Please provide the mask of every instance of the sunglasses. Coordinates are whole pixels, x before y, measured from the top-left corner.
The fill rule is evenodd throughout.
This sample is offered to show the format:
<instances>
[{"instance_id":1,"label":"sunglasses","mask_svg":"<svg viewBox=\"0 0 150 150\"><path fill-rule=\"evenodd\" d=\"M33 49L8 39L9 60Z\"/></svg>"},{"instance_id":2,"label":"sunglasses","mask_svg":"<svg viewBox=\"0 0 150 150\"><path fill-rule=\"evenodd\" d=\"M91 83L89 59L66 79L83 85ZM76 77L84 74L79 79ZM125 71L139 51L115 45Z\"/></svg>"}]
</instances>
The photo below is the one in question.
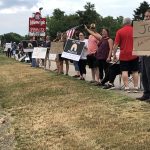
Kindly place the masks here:
<instances>
[{"instance_id":1,"label":"sunglasses","mask_svg":"<svg viewBox=\"0 0 150 150\"><path fill-rule=\"evenodd\" d=\"M81 36L85 36L83 35L78 35Z\"/></svg>"}]
</instances>

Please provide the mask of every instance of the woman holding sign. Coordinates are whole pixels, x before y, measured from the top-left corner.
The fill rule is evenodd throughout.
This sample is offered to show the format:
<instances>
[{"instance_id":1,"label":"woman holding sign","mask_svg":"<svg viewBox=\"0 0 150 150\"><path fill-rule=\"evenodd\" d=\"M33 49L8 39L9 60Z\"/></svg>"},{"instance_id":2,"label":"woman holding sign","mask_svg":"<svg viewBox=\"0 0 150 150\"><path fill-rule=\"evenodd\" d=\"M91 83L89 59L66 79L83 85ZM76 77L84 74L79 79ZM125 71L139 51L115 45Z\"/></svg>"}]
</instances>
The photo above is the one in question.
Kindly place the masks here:
<instances>
[{"instance_id":1,"label":"woman holding sign","mask_svg":"<svg viewBox=\"0 0 150 150\"><path fill-rule=\"evenodd\" d=\"M85 39L85 36L83 32L80 32L79 35L79 39L80 41L85 43L83 50L81 54L81 55L80 59L78 63L80 74L80 80L85 80L86 73L86 69L87 57L87 49L88 41L89 40Z\"/></svg>"}]
</instances>

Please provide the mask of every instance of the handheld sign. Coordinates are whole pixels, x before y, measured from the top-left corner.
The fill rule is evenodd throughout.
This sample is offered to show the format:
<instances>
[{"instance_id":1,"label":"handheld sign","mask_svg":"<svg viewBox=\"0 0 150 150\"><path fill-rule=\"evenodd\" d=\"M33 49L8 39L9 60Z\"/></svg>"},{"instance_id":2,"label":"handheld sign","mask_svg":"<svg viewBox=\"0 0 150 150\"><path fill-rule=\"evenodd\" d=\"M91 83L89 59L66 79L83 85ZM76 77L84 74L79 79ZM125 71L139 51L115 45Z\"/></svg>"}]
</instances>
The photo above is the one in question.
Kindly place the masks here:
<instances>
[{"instance_id":1,"label":"handheld sign","mask_svg":"<svg viewBox=\"0 0 150 150\"><path fill-rule=\"evenodd\" d=\"M64 49L64 53L63 51L61 58L62 57L72 60L79 61L79 60L81 56L81 54L83 50L85 43L86 42L82 42L78 40L68 39Z\"/></svg>"},{"instance_id":2,"label":"handheld sign","mask_svg":"<svg viewBox=\"0 0 150 150\"><path fill-rule=\"evenodd\" d=\"M51 54L61 54L63 51L63 44L65 43L61 42L51 42L51 46L50 51Z\"/></svg>"},{"instance_id":3,"label":"handheld sign","mask_svg":"<svg viewBox=\"0 0 150 150\"><path fill-rule=\"evenodd\" d=\"M150 22L148 21L134 21L133 24L133 33L134 43L133 43L134 45L133 54L141 56L139 55L146 55L150 56L150 45L149 47L150 43Z\"/></svg>"},{"instance_id":4,"label":"handheld sign","mask_svg":"<svg viewBox=\"0 0 150 150\"><path fill-rule=\"evenodd\" d=\"M10 43L6 43L5 46L4 52L5 51L9 50L7 49L10 48L11 49L12 48L12 44Z\"/></svg>"},{"instance_id":5,"label":"handheld sign","mask_svg":"<svg viewBox=\"0 0 150 150\"><path fill-rule=\"evenodd\" d=\"M47 50L47 48L39 47L35 47L33 51L32 58L36 58L45 59Z\"/></svg>"},{"instance_id":6,"label":"handheld sign","mask_svg":"<svg viewBox=\"0 0 150 150\"><path fill-rule=\"evenodd\" d=\"M34 47L38 47L38 45L37 41L32 41L24 40L23 42L22 40L23 47L23 51L26 52L33 52Z\"/></svg>"}]
</instances>

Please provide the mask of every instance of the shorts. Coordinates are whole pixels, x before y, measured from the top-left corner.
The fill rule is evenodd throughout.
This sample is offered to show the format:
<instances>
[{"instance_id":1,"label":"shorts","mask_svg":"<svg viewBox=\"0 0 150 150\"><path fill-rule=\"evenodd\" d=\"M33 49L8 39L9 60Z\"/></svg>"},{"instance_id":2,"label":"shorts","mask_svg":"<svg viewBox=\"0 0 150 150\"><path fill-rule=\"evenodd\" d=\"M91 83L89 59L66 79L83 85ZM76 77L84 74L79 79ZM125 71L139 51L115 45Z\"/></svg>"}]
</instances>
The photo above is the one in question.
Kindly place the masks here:
<instances>
[{"instance_id":1,"label":"shorts","mask_svg":"<svg viewBox=\"0 0 150 150\"><path fill-rule=\"evenodd\" d=\"M134 72L139 71L139 58L136 58L136 59L128 61L120 61L120 70L123 71Z\"/></svg>"},{"instance_id":2,"label":"shorts","mask_svg":"<svg viewBox=\"0 0 150 150\"><path fill-rule=\"evenodd\" d=\"M92 68L96 68L97 66L97 62L96 58L94 54L90 55L87 55L87 63L90 69L91 68L92 70Z\"/></svg>"},{"instance_id":3,"label":"shorts","mask_svg":"<svg viewBox=\"0 0 150 150\"><path fill-rule=\"evenodd\" d=\"M62 54L58 54L58 60L60 61L64 61L65 59L65 61L69 59L67 59L62 57L61 58Z\"/></svg>"}]
</instances>

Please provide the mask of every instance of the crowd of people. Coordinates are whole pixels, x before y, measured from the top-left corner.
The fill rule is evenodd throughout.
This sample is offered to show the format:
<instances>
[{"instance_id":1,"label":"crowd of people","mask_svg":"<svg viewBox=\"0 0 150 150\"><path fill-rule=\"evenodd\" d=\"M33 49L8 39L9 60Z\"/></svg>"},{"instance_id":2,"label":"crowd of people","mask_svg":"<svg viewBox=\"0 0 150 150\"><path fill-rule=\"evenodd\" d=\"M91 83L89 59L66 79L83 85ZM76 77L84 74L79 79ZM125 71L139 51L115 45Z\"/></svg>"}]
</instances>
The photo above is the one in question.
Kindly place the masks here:
<instances>
[{"instance_id":1,"label":"crowd of people","mask_svg":"<svg viewBox=\"0 0 150 150\"><path fill-rule=\"evenodd\" d=\"M138 84L139 80L139 71L142 76L142 83L144 90L142 97L137 98L138 100L150 102L150 56L146 56L140 57L133 55L133 31L132 20L129 18L124 18L122 28L117 31L116 36L114 42L111 37L108 29L104 28L99 32L96 31L96 26L93 22L89 28L85 25L84 30L79 32L76 38L80 41L85 43L81 56L79 61L71 61L74 65L76 73L73 77L78 78L81 80L86 80L86 65L88 65L91 71L91 76L92 80L90 82L95 85L102 87L105 89L114 89L114 81L117 75L121 74L124 85L124 91L137 93L139 90ZM63 74L68 75L69 71L69 66L70 60L62 57L59 53L56 58L56 70L58 74ZM43 64L46 68L46 61L49 56L50 49L51 43L49 36L43 41L40 46L48 48L45 61L43 59ZM64 48L67 41L67 33L62 33L53 41L59 41L63 42ZM132 76L134 88L130 89L128 81L129 76ZM144 20L150 20L150 10L145 11L145 16ZM33 62L32 54L28 53L31 62ZM66 65L66 69L63 68L63 64L64 60ZM86 38L86 33L88 33L90 37ZM139 70L139 65L141 62L141 67ZM36 39L31 39L34 40Z\"/></svg>"},{"instance_id":2,"label":"crowd of people","mask_svg":"<svg viewBox=\"0 0 150 150\"><path fill-rule=\"evenodd\" d=\"M14 59L16 54L22 54L20 53L24 51L22 51L21 43L17 44L15 43L17 42L12 42L9 44L11 44L9 48L6 48L6 46L4 46L4 50L6 54L7 57L14 57Z\"/></svg>"},{"instance_id":3,"label":"crowd of people","mask_svg":"<svg viewBox=\"0 0 150 150\"><path fill-rule=\"evenodd\" d=\"M138 84L139 80L139 72L141 73L142 77L142 83L144 90L142 97L137 98L138 100L145 101L149 101L150 99L150 64L149 66L150 57L148 56L139 57L135 55L133 55L133 31L132 20L129 18L125 18L123 21L123 25L121 29L120 29L116 32L116 36L114 41L110 38L109 30L105 28L104 27L100 33L99 34L96 30L96 26L95 24L91 24L89 29L85 24L85 30L90 34L87 40L85 37L86 37L84 32L80 32L79 35L79 40L85 42L85 45L80 59L78 63L77 64L79 69L78 70L80 74L81 75L75 75L75 77L79 77L80 80L85 80L86 74L86 64L88 65L91 70L91 76L92 78L91 83L93 83L98 86L103 86L104 89L110 89L114 88L114 81L117 75L121 74L124 85L124 91L137 93L139 90ZM130 89L128 80L130 75L131 76L132 76L134 88ZM150 10L145 11L145 16L144 20L150 20ZM120 49L119 54L118 53L118 48ZM75 71L77 67L75 65Z\"/></svg>"}]
</instances>

